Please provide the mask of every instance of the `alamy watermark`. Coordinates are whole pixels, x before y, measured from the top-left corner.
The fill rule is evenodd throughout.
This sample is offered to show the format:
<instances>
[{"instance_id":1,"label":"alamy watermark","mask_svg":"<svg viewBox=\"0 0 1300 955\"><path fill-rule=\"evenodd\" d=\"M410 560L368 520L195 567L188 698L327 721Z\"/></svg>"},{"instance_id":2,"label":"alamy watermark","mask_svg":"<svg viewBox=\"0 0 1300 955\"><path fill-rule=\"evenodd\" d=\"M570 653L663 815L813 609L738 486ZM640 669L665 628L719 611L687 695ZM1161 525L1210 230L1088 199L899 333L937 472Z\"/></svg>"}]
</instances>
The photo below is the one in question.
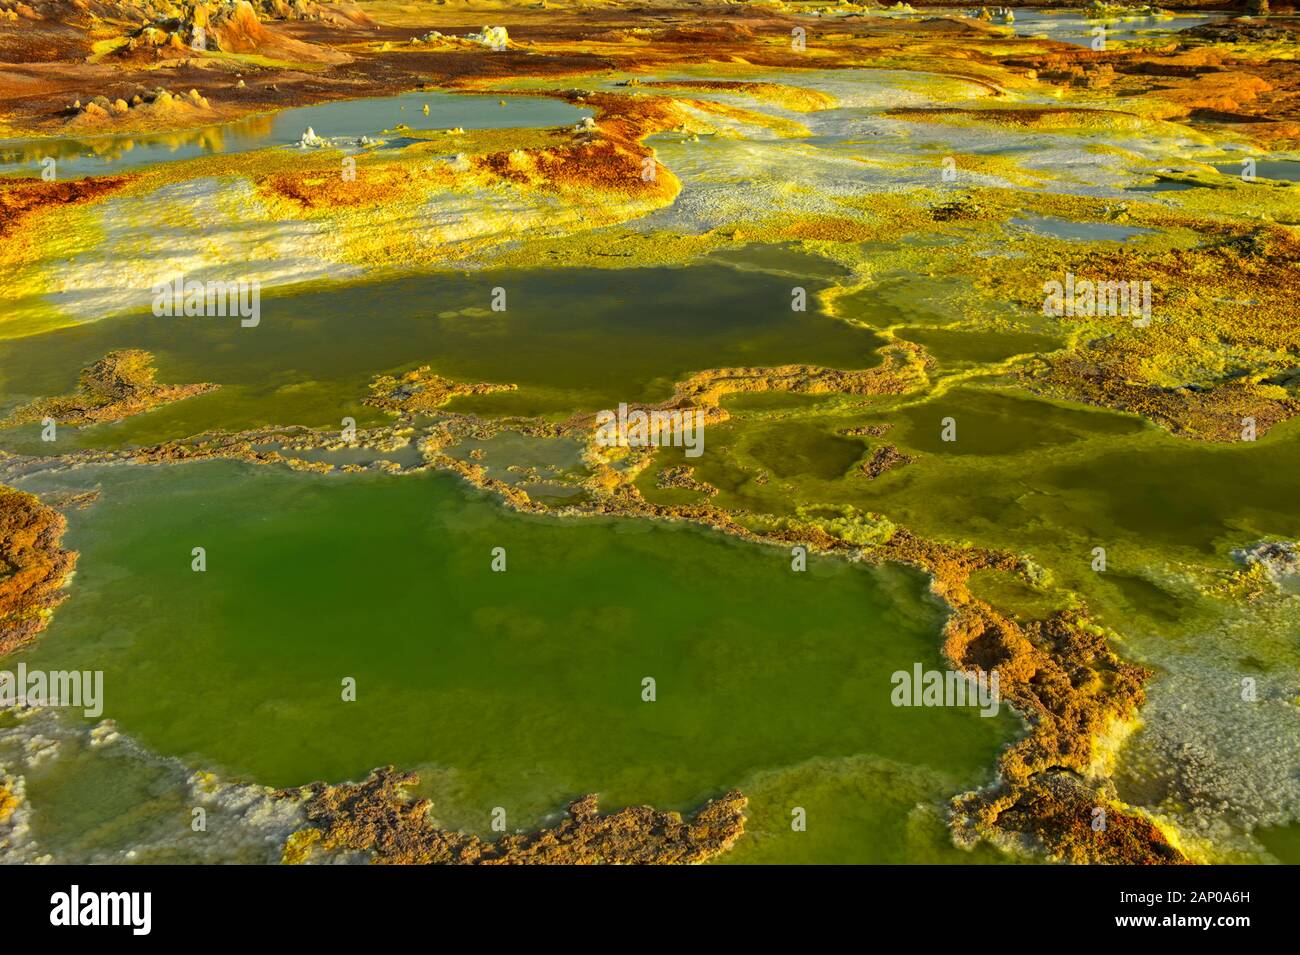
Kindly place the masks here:
<instances>
[{"instance_id":1,"label":"alamy watermark","mask_svg":"<svg viewBox=\"0 0 1300 955\"><path fill-rule=\"evenodd\" d=\"M16 671L0 670L0 710L20 704L62 707L82 707L85 717L98 718L103 712L103 671L57 671L29 670L25 663L19 662Z\"/></svg>"},{"instance_id":2,"label":"alamy watermark","mask_svg":"<svg viewBox=\"0 0 1300 955\"><path fill-rule=\"evenodd\" d=\"M1151 320L1152 286L1149 280L1116 280L1095 281L1088 279L1079 279L1072 273L1066 273L1064 282L1054 279L1043 283L1044 300L1043 311L1045 315L1056 317L1124 316L1132 318L1133 327L1146 327Z\"/></svg>"},{"instance_id":3,"label":"alamy watermark","mask_svg":"<svg viewBox=\"0 0 1300 955\"><path fill-rule=\"evenodd\" d=\"M150 935L151 925L152 893L147 891L82 891L79 885L73 884L68 892L56 892L50 896L51 913L48 920L54 927L103 926L130 927L134 936Z\"/></svg>"},{"instance_id":4,"label":"alamy watermark","mask_svg":"<svg viewBox=\"0 0 1300 955\"><path fill-rule=\"evenodd\" d=\"M926 670L920 662L914 664L912 671L895 671L890 678L894 688L891 694L891 703L897 707L978 707L982 717L995 717L1000 707L999 678L997 671L982 671Z\"/></svg>"},{"instance_id":5,"label":"alamy watermark","mask_svg":"<svg viewBox=\"0 0 1300 955\"><path fill-rule=\"evenodd\" d=\"M186 278L182 272L171 280L153 285L153 313L155 317L239 317L241 326L247 328L256 327L260 321L260 281L225 281L217 280L200 281Z\"/></svg>"},{"instance_id":6,"label":"alamy watermark","mask_svg":"<svg viewBox=\"0 0 1300 955\"><path fill-rule=\"evenodd\" d=\"M651 447L672 446L685 448L685 457L692 458L701 456L704 445L704 412L700 409L634 409L629 411L626 403L620 403L617 411L603 410L596 414L596 443L602 447L626 446L639 447Z\"/></svg>"}]
</instances>

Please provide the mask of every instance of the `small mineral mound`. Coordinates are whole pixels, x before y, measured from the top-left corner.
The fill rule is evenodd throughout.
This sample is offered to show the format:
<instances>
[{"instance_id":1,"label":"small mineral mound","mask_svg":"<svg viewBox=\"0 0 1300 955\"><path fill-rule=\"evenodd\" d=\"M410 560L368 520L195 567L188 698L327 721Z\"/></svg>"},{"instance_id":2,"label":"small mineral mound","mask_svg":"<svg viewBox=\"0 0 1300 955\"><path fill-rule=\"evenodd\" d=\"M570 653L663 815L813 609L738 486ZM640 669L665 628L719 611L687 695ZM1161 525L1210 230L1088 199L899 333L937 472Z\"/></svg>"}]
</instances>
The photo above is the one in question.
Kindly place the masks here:
<instances>
[{"instance_id":1,"label":"small mineral mound","mask_svg":"<svg viewBox=\"0 0 1300 955\"><path fill-rule=\"evenodd\" d=\"M156 369L151 366L152 354L144 350L129 349L111 352L82 371L77 390L68 395L41 399L16 409L0 422L0 427L10 427L50 418L59 424L80 427L121 420L188 397L213 391L220 386L209 383L182 385L160 385L155 383Z\"/></svg>"},{"instance_id":2,"label":"small mineral mound","mask_svg":"<svg viewBox=\"0 0 1300 955\"><path fill-rule=\"evenodd\" d=\"M1249 568L1258 567L1275 583L1280 582L1284 579L1300 576L1300 544L1289 541L1264 541L1247 548L1234 550L1231 555Z\"/></svg>"},{"instance_id":3,"label":"small mineral mound","mask_svg":"<svg viewBox=\"0 0 1300 955\"><path fill-rule=\"evenodd\" d=\"M256 6L247 0L200 0L159 14L143 11L147 19L116 51L119 56L137 59L161 59L215 52L230 53L255 53L298 61L338 64L352 61L348 54L294 38L263 22L264 17L291 20L324 19L326 10L318 5L297 0L259 0Z\"/></svg>"},{"instance_id":4,"label":"small mineral mound","mask_svg":"<svg viewBox=\"0 0 1300 955\"><path fill-rule=\"evenodd\" d=\"M65 112L71 116L66 125L71 129L98 126L127 116L134 121L146 121L151 125L186 122L196 118L204 119L211 110L210 102L194 88L185 93L174 93L161 87L136 94L128 101L120 97L112 100L101 94L86 102L76 100Z\"/></svg>"},{"instance_id":5,"label":"small mineral mound","mask_svg":"<svg viewBox=\"0 0 1300 955\"><path fill-rule=\"evenodd\" d=\"M861 465L861 472L869 479L873 480L893 469L912 463L915 459L913 456L901 451L894 444L884 444L877 448L868 460Z\"/></svg>"},{"instance_id":6,"label":"small mineral mound","mask_svg":"<svg viewBox=\"0 0 1300 955\"><path fill-rule=\"evenodd\" d=\"M415 413L432 411L453 398L468 395L482 395L518 389L515 384L469 383L458 382L433 373L429 366L422 366L398 378L385 375L377 376L370 385L370 394L363 403L398 413Z\"/></svg>"}]
</instances>

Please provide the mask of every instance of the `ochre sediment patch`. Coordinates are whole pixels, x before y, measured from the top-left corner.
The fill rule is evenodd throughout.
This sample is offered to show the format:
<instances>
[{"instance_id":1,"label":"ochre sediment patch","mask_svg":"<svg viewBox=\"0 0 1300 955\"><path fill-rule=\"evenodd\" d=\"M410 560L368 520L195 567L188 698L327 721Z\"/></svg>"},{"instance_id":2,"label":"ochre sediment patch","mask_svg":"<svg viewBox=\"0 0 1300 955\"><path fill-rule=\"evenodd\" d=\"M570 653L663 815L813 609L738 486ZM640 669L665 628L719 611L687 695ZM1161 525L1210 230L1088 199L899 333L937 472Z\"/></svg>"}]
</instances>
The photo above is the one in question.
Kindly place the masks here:
<instances>
[{"instance_id":1,"label":"ochre sediment patch","mask_svg":"<svg viewBox=\"0 0 1300 955\"><path fill-rule=\"evenodd\" d=\"M184 6L179 17L165 16L145 24L111 49L112 57L147 62L165 61L194 54L196 41L200 50L227 53L255 53L261 56L299 62L348 63L351 57L326 46L304 42L286 34L269 20L327 20L365 24L371 21L353 4L325 5L295 0L288 2L284 0L237 0L229 4L200 0Z\"/></svg>"},{"instance_id":2,"label":"ochre sediment patch","mask_svg":"<svg viewBox=\"0 0 1300 955\"><path fill-rule=\"evenodd\" d=\"M646 88L669 89L704 90L740 94L796 112L810 112L833 108L836 104L835 97L818 90L770 82L711 80L641 81L635 84Z\"/></svg>"},{"instance_id":3,"label":"ochre sediment patch","mask_svg":"<svg viewBox=\"0 0 1300 955\"><path fill-rule=\"evenodd\" d=\"M1263 375L1246 376L1205 387L1194 382L1180 385L1162 385L1118 377L1115 368L1106 368L1103 363L1117 358L1116 365L1126 364L1132 359L1118 348L1103 346L1088 354L1045 359L1027 380L1031 388L1051 394L1139 414L1182 436L1224 442L1251 440L1243 435L1262 436L1274 426L1300 413L1300 401L1279 385L1269 383Z\"/></svg>"},{"instance_id":4,"label":"ochre sediment patch","mask_svg":"<svg viewBox=\"0 0 1300 955\"><path fill-rule=\"evenodd\" d=\"M12 237L26 220L48 210L71 204L95 201L119 189L134 178L130 176L112 176L67 181L36 179L12 179L0 178L0 238Z\"/></svg>"},{"instance_id":5,"label":"ochre sediment patch","mask_svg":"<svg viewBox=\"0 0 1300 955\"><path fill-rule=\"evenodd\" d=\"M677 384L672 401L678 405L718 406L725 395L762 392L785 392L801 394L897 395L921 389L928 383L927 371L933 362L921 346L901 341L880 349L883 361L879 366L861 370L841 370L809 365L788 365L763 368L742 368L716 369L698 373Z\"/></svg>"},{"instance_id":6,"label":"ochre sediment patch","mask_svg":"<svg viewBox=\"0 0 1300 955\"><path fill-rule=\"evenodd\" d=\"M671 171L651 160L652 152L640 144L645 136L682 124L698 125L669 97L633 97L581 91L538 91L538 95L567 100L595 111L595 119L589 124L543 130L396 132L419 141L399 153L367 152L356 157L359 166L356 179L340 178L336 153L306 157L307 171L279 172L257 178L260 186L269 193L291 199L303 208L320 209L323 214L336 207L369 207L381 215L401 201L419 201L441 191L507 186L558 195L587 206L598 200L610 208L587 213L594 226L607 214L613 222L627 217L613 209L617 203L631 203L643 213L670 203L680 190L680 183ZM432 159L448 149L456 154L452 160L419 165L410 162L411 157Z\"/></svg>"},{"instance_id":7,"label":"ochre sediment patch","mask_svg":"<svg viewBox=\"0 0 1300 955\"><path fill-rule=\"evenodd\" d=\"M1057 131L1139 131L1148 124L1142 118L1126 111L1083 108L1012 107L996 109L984 109L949 107L916 107L891 110L887 115L895 119L963 125L975 124Z\"/></svg>"},{"instance_id":8,"label":"ochre sediment patch","mask_svg":"<svg viewBox=\"0 0 1300 955\"><path fill-rule=\"evenodd\" d=\"M873 480L894 469L905 466L915 460L913 456L902 451L892 444L883 444L874 450L870 458L861 465L860 471L869 479Z\"/></svg>"},{"instance_id":9,"label":"ochre sediment patch","mask_svg":"<svg viewBox=\"0 0 1300 955\"><path fill-rule=\"evenodd\" d=\"M1295 301L1300 294L1300 241L1285 226L1263 225L1248 229L1225 227L1193 248L1144 252L1090 250L1086 257L1076 252L1060 262L1060 276L1069 271L1088 278L1140 279L1150 283L1154 300L1149 323L1136 328L1130 315L1062 320L1080 327L1073 349L1028 362L1020 379L1033 390L1137 413L1181 435L1204 440L1240 441L1248 418L1257 436L1300 412L1300 403L1291 384L1295 352L1300 346L1300 326L1294 320Z\"/></svg>"},{"instance_id":10,"label":"ochre sediment patch","mask_svg":"<svg viewBox=\"0 0 1300 955\"><path fill-rule=\"evenodd\" d=\"M453 398L468 395L482 395L518 389L515 384L461 383L433 373L429 366L422 366L399 377L384 375L376 377L370 385L370 395L364 399L365 403L391 412L418 413L435 410Z\"/></svg>"},{"instance_id":11,"label":"ochre sediment patch","mask_svg":"<svg viewBox=\"0 0 1300 955\"><path fill-rule=\"evenodd\" d=\"M656 478L657 487L661 489L679 489L702 493L707 497L712 497L718 493L718 488L694 478L694 468L689 466L676 466L660 470Z\"/></svg>"},{"instance_id":12,"label":"ochre sediment patch","mask_svg":"<svg viewBox=\"0 0 1300 955\"><path fill-rule=\"evenodd\" d=\"M59 512L43 504L33 495L0 485L0 657L28 644L46 627L53 609L65 598L61 589L75 568L77 554L60 546L67 520Z\"/></svg>"},{"instance_id":13,"label":"ochre sediment patch","mask_svg":"<svg viewBox=\"0 0 1300 955\"><path fill-rule=\"evenodd\" d=\"M7 778L0 778L0 826L7 824L15 812L21 805L21 800L10 782Z\"/></svg>"},{"instance_id":14,"label":"ochre sediment patch","mask_svg":"<svg viewBox=\"0 0 1300 955\"><path fill-rule=\"evenodd\" d=\"M388 767L376 770L364 781L333 786L321 783L279 793L287 797L305 797L304 812L310 825L292 834L284 847L285 863L307 862L317 851L366 853L377 864L513 865L518 864L683 864L703 862L729 849L744 831L746 798L736 790L727 793L685 820L677 813L636 806L603 816L598 812L596 795L586 795L567 806L568 818L556 826L521 835L512 833L490 843L476 836L438 828L428 817L433 805L427 800L410 800L405 790L419 781L417 776Z\"/></svg>"},{"instance_id":15,"label":"ochre sediment patch","mask_svg":"<svg viewBox=\"0 0 1300 955\"><path fill-rule=\"evenodd\" d=\"M0 423L0 427L11 427L48 418L59 424L78 428L124 419L176 401L215 390L219 386L209 383L182 385L160 385L155 383L156 369L151 366L153 357L148 351L129 349L112 352L81 371L78 389L70 395L40 399L13 411Z\"/></svg>"}]
</instances>

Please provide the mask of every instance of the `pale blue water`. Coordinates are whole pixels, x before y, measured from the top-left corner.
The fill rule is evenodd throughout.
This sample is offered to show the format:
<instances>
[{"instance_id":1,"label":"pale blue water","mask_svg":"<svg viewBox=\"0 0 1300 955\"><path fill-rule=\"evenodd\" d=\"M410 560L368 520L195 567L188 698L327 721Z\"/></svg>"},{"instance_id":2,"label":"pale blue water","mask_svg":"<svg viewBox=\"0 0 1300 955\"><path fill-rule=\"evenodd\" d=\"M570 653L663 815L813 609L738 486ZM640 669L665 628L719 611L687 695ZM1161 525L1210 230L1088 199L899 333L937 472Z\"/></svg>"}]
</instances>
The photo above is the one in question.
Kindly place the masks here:
<instances>
[{"instance_id":1,"label":"pale blue water","mask_svg":"<svg viewBox=\"0 0 1300 955\"><path fill-rule=\"evenodd\" d=\"M1269 160L1257 159L1255 166L1255 174L1257 178L1295 182L1300 182L1300 161L1294 160ZM1243 168L1240 159L1225 163L1215 163L1214 167L1219 171L1227 175L1241 175Z\"/></svg>"},{"instance_id":2,"label":"pale blue water","mask_svg":"<svg viewBox=\"0 0 1300 955\"><path fill-rule=\"evenodd\" d=\"M1028 36L1043 35L1055 40L1079 46L1089 46L1094 38L1093 29L1104 24L1108 41L1129 41L1163 35L1222 19L1223 15L1176 15L1171 18L1137 18L1120 21L1085 18L1082 10L1057 11L1016 9L1014 27L1017 35Z\"/></svg>"},{"instance_id":3,"label":"pale blue water","mask_svg":"<svg viewBox=\"0 0 1300 955\"><path fill-rule=\"evenodd\" d=\"M1115 225L1110 223L1080 222L1050 217L1041 217L1033 216L1013 219L1011 225L1037 234L1066 240L1088 242L1103 241L1124 242L1145 234L1153 234L1155 230Z\"/></svg>"},{"instance_id":4,"label":"pale blue water","mask_svg":"<svg viewBox=\"0 0 1300 955\"><path fill-rule=\"evenodd\" d=\"M237 122L207 126L184 131L128 136L116 135L0 141L0 173L40 175L42 157L56 157L59 178L79 178L216 153L235 153L297 143L308 126L323 138L368 136L375 138L402 123L414 130L449 129L541 128L575 123L592 112L551 98L463 95L433 91L417 91L389 97L343 100L248 117ZM430 111L427 116L422 112L426 103Z\"/></svg>"}]
</instances>

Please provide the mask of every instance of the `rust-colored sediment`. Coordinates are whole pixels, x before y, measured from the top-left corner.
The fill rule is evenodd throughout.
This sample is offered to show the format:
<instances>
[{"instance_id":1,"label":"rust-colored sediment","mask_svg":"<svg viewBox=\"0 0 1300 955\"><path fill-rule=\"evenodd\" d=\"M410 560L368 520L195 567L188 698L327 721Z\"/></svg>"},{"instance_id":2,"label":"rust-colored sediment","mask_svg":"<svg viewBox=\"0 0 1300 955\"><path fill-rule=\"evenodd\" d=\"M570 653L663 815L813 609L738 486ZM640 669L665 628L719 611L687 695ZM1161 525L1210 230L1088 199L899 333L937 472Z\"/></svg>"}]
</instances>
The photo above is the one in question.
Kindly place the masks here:
<instances>
[{"instance_id":1,"label":"rust-colored sediment","mask_svg":"<svg viewBox=\"0 0 1300 955\"><path fill-rule=\"evenodd\" d=\"M0 239L12 235L21 223L44 209L96 200L120 188L133 178L128 175L64 181L46 181L42 179L0 179Z\"/></svg>"},{"instance_id":2,"label":"rust-colored sediment","mask_svg":"<svg viewBox=\"0 0 1300 955\"><path fill-rule=\"evenodd\" d=\"M43 504L33 495L0 485L0 657L31 643L48 623L50 613L65 597L60 590L75 568L77 554L60 546L67 520L59 512Z\"/></svg>"},{"instance_id":3,"label":"rust-colored sediment","mask_svg":"<svg viewBox=\"0 0 1300 955\"><path fill-rule=\"evenodd\" d=\"M284 862L307 862L316 851L366 853L377 864L683 864L703 862L729 849L744 831L746 798L736 790L708 803L687 821L676 812L660 812L648 807L632 807L604 816L598 812L596 794L584 796L567 806L568 818L556 826L525 834L511 834L490 842L473 835L438 828L429 818L431 802L410 799L406 790L418 782L417 774L398 772L392 766L373 771L364 782L333 785L318 783L278 794L287 797L306 797L304 810L309 826L294 833L285 844Z\"/></svg>"}]
</instances>

